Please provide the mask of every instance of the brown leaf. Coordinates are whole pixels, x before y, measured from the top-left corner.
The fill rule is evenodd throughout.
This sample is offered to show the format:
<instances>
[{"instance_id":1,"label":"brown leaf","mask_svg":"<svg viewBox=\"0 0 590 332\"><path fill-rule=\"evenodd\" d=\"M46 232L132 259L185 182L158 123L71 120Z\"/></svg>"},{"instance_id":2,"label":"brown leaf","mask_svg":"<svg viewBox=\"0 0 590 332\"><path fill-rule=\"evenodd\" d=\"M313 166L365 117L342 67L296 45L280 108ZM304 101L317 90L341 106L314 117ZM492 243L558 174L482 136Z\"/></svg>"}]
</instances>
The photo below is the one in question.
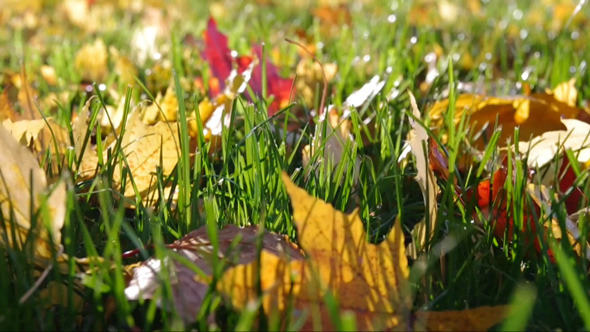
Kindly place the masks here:
<instances>
[{"instance_id":1,"label":"brown leaf","mask_svg":"<svg viewBox=\"0 0 590 332\"><path fill-rule=\"evenodd\" d=\"M427 244L431 242L436 228L438 208L437 201L437 196L440 190L437 184L435 175L430 167L429 156L429 137L425 128L411 117L409 119L412 129L408 134L408 143L414 156L417 173L415 178L422 192L426 208L426 217L417 224L412 231L413 242L407 246L408 255L415 260L421 250L426 249ZM420 120L421 115L413 95L410 91L409 93L413 116Z\"/></svg>"},{"instance_id":2,"label":"brown leaf","mask_svg":"<svg viewBox=\"0 0 590 332\"><path fill-rule=\"evenodd\" d=\"M189 267L169 256L162 260L151 258L133 270L133 277L124 292L129 300L150 299L154 297L156 290L162 286L158 278L163 268L168 268L173 294L173 306L186 323L194 322L203 300L209 289L209 278L212 273L213 255L213 245L209 239L206 227L202 227L168 246L172 250L191 261L201 271L200 275L195 272L193 268ZM257 242L258 237L262 236L261 246L264 252L276 258L287 256L299 261L304 257L297 248L282 237L273 233L266 233L260 234L257 227L240 228L233 225L229 225L218 231L218 259L226 264L247 264L256 260L258 250Z\"/></svg>"},{"instance_id":3,"label":"brown leaf","mask_svg":"<svg viewBox=\"0 0 590 332\"><path fill-rule=\"evenodd\" d=\"M509 306L483 306L478 308L454 311L420 311L416 312L416 323L414 327L415 330L442 331L486 331L495 325L501 322L507 314L509 310Z\"/></svg>"}]
</instances>

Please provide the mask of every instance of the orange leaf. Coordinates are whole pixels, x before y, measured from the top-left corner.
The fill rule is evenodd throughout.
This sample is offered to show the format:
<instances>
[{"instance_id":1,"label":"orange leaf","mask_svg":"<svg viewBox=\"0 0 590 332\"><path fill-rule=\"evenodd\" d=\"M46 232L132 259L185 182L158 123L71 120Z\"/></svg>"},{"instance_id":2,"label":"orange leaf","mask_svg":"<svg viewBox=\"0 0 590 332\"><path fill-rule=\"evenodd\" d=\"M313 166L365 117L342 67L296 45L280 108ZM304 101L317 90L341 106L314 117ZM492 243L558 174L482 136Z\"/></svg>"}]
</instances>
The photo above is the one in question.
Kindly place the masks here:
<instances>
[{"instance_id":1,"label":"orange leaf","mask_svg":"<svg viewBox=\"0 0 590 332\"><path fill-rule=\"evenodd\" d=\"M473 134L484 131L485 135L473 143L476 147L481 148L486 144L484 137L490 139L497 118L498 125L501 129L500 144L504 144L507 139L513 136L515 127L520 127L520 140L527 140L532 136L536 136L548 131L565 129L564 125L559 121L562 117L575 118L581 110L571 103L575 88L570 85L566 86L560 85L554 90L549 93L532 94L527 96L503 97L491 97L480 95L464 94L457 97L456 104L455 123L457 124L465 112ZM444 100L435 103L428 112L432 127L439 128L443 127L444 117L449 105L449 100Z\"/></svg>"}]
</instances>

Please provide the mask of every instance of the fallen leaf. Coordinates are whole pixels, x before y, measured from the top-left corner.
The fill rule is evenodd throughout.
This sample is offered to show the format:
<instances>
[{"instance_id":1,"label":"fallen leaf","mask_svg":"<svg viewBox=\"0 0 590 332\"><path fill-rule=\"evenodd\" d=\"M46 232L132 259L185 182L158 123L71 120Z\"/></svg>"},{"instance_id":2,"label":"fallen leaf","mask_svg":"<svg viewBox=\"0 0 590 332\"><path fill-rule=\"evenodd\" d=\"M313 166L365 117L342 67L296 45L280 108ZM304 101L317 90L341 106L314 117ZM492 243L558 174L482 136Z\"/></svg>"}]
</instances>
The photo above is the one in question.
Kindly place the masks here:
<instances>
[{"instance_id":1,"label":"fallen leaf","mask_svg":"<svg viewBox=\"0 0 590 332\"><path fill-rule=\"evenodd\" d=\"M587 164L590 160L590 124L574 119L560 119L560 123L565 128L561 130L546 131L540 135L534 137L529 141L520 141L517 146L520 154L527 157L527 165L533 169L541 168L548 164L567 149L571 149L576 157L578 162L582 164Z\"/></svg>"},{"instance_id":2,"label":"fallen leaf","mask_svg":"<svg viewBox=\"0 0 590 332\"><path fill-rule=\"evenodd\" d=\"M331 63L323 64L323 72L322 70L322 66L309 57L305 57L300 60L296 68L296 76L295 85L297 93L303 100L306 106L317 108L318 104L319 105L324 83L324 73L325 77L326 83L330 83L336 76L338 68L335 63Z\"/></svg>"},{"instance_id":3,"label":"fallen leaf","mask_svg":"<svg viewBox=\"0 0 590 332\"><path fill-rule=\"evenodd\" d=\"M438 208L437 201L437 196L440 190L437 184L435 175L433 171L430 167L429 152L429 137L425 128L412 117L408 117L412 128L408 134L408 142L415 159L415 165L417 172L415 178L421 190L426 208L426 213L424 219L414 226L412 233L413 242L407 246L408 255L414 259L418 257L419 252L425 249L428 249L428 245L432 240L436 229ZM409 92L410 101L413 115L416 119L421 119L421 115L418 109L415 98L411 92Z\"/></svg>"},{"instance_id":4,"label":"fallen leaf","mask_svg":"<svg viewBox=\"0 0 590 332\"><path fill-rule=\"evenodd\" d=\"M7 119L14 121L18 119L18 115L16 111L13 107L9 99L8 94L8 90L4 89L2 93L1 95L0 93L0 121L3 121Z\"/></svg>"},{"instance_id":5,"label":"fallen leaf","mask_svg":"<svg viewBox=\"0 0 590 332\"><path fill-rule=\"evenodd\" d=\"M98 166L99 159L97 154L96 147L91 145L90 138L84 146L84 141L87 135L90 136L92 132L92 124L89 123L92 103L95 99L91 97L85 104L79 112L77 117L72 123L72 135L73 139L75 156L77 161L80 160L80 164L77 167L77 180L86 180L91 178L94 176Z\"/></svg>"},{"instance_id":6,"label":"fallen leaf","mask_svg":"<svg viewBox=\"0 0 590 332\"><path fill-rule=\"evenodd\" d=\"M459 123L464 113L469 125L476 138L473 144L478 148L483 148L494 131L494 125L498 120L498 126L501 131L499 140L500 144L504 144L506 140L514 135L514 130L518 125L520 129L519 140L527 140L544 132L565 129L564 125L559 121L562 117L575 119L582 110L571 105L571 90L568 96L562 91L566 89L560 84L551 94L541 93L522 96L508 97L490 97L482 95L464 94L457 97L455 107L455 124ZM445 114L449 106L449 100L443 100L435 103L428 111L428 115L431 120L431 127L435 130L443 127ZM447 139L443 136L443 141Z\"/></svg>"},{"instance_id":7,"label":"fallen leaf","mask_svg":"<svg viewBox=\"0 0 590 332\"><path fill-rule=\"evenodd\" d=\"M358 330L378 329L438 327L453 326L459 329L468 328L485 329L501 321L507 312L506 306L486 307L465 311L463 318L457 311L425 314L419 311L417 315L424 318L411 323L410 315L413 301L409 289L409 269L405 253L404 236L398 219L388 236L379 244L372 244L367 241L365 228L356 211L349 215L335 210L331 205L309 195L290 180L284 172L282 177L293 206L294 221L297 227L299 243L308 256L308 260L289 262L262 250L260 265L256 262L228 269L218 284L218 290L230 297L237 308L242 308L258 298L257 288L261 290L263 307L267 313L284 308L292 302L292 312L298 320L306 311L309 315L302 329L331 329L330 317L324 299L328 291L335 296L342 311L350 312L355 315ZM477 322L477 317L482 317L481 322Z\"/></svg>"},{"instance_id":8,"label":"fallen leaf","mask_svg":"<svg viewBox=\"0 0 590 332\"><path fill-rule=\"evenodd\" d=\"M285 173L283 179L293 205L295 223L298 230L299 243L309 257L309 265L304 267L299 261L287 266L276 266L279 262L275 258L262 256L261 264L271 264L271 266L261 266L260 271L279 271L278 275L272 273L264 274L263 292L271 291L276 287L285 287L283 280L290 280L291 290L295 308L302 310L318 306L320 311L322 326L328 329L330 320L323 298L328 291L337 296L341 309L355 313L359 329L395 326L408 315L411 307L411 300L408 290L407 278L409 274L400 223L398 221L387 238L379 245L370 244L366 239L365 228L356 211L348 215L333 209L331 205L311 196L291 182ZM240 266L227 271L220 283L219 290L230 291L234 286L249 289L248 294L255 295L252 291L256 289L251 276L254 267ZM278 303L281 309L288 299L279 297L267 303ZM243 308L248 302L242 298L242 302L233 304ZM267 311L273 307L264 306ZM285 297L285 292L278 291ZM290 279L292 273L296 274Z\"/></svg>"},{"instance_id":9,"label":"fallen leaf","mask_svg":"<svg viewBox=\"0 0 590 332\"><path fill-rule=\"evenodd\" d=\"M177 121L178 113L178 101L174 91L174 87L169 86L164 96L162 97L161 93L158 93L153 103L147 107L142 111L142 120L145 124L152 125L158 121L169 122Z\"/></svg>"},{"instance_id":10,"label":"fallen leaf","mask_svg":"<svg viewBox=\"0 0 590 332\"><path fill-rule=\"evenodd\" d=\"M340 116L335 108L331 108L326 116L321 117L316 126L313 139L310 145L306 145L302 152L302 163L308 174L312 171L319 172L319 165L333 166L330 171L342 166L345 171L351 169L354 184L358 181L360 165L360 159L357 155L353 160L352 153L356 148L356 142L350 133L351 121ZM323 130L325 124L326 131ZM312 165L311 161L314 161Z\"/></svg>"},{"instance_id":11,"label":"fallen leaf","mask_svg":"<svg viewBox=\"0 0 590 332\"><path fill-rule=\"evenodd\" d=\"M45 120L42 119L38 120L24 120L13 122L9 119L5 119L7 120L2 121L2 125L9 131L18 142L26 146L30 146L36 139L46 125Z\"/></svg>"},{"instance_id":12,"label":"fallen leaf","mask_svg":"<svg viewBox=\"0 0 590 332\"><path fill-rule=\"evenodd\" d=\"M189 324L195 321L203 300L209 289L210 278L213 271L214 258L230 266L237 264L247 264L257 260L259 236L263 236L260 243L264 256L266 252L276 259L287 256L294 260L304 259L299 249L282 237L276 234L267 232L260 234L258 227L250 227L240 228L234 225L229 225L218 231L218 257L213 257L213 245L209 239L206 226L193 231L182 238L167 246L179 255L188 259L195 267L188 266L168 255L165 259L151 258L144 262L133 270L133 276L125 290L125 295L129 300L148 299L153 299L158 289L162 287L159 277L163 269L168 269L173 295L173 306L185 322ZM237 297L242 292L236 292ZM195 272L195 268L200 272Z\"/></svg>"},{"instance_id":13,"label":"fallen leaf","mask_svg":"<svg viewBox=\"0 0 590 332\"><path fill-rule=\"evenodd\" d=\"M103 82L106 78L108 71L108 54L106 46L102 40L103 39L97 39L91 44L89 43L84 45L75 55L74 65L76 69L80 74L83 81L92 82Z\"/></svg>"},{"instance_id":14,"label":"fallen leaf","mask_svg":"<svg viewBox=\"0 0 590 332\"><path fill-rule=\"evenodd\" d=\"M128 198L136 198L134 184L141 197L154 203L158 197L156 176L156 172L159 168L164 176L170 175L178 162L180 155L180 144L177 123L159 122L152 126L145 125L141 120L141 114L137 109L130 114L125 131L120 139L121 143L122 153L125 157L125 162L121 158L115 169L113 175L113 180L119 190L124 187L123 195ZM122 168L127 168L133 181L133 184L129 178L121 179ZM148 199L148 194L153 196Z\"/></svg>"},{"instance_id":15,"label":"fallen leaf","mask_svg":"<svg viewBox=\"0 0 590 332\"><path fill-rule=\"evenodd\" d=\"M503 320L501 319L508 314L508 306L483 306L478 308L454 311L420 311L416 312L416 330L441 331L486 331Z\"/></svg>"},{"instance_id":16,"label":"fallen leaf","mask_svg":"<svg viewBox=\"0 0 590 332\"><path fill-rule=\"evenodd\" d=\"M0 231L0 244L22 249L29 236L34 236L34 248L35 258L47 260L51 258L54 252L61 252L61 229L64 224L66 209L66 196L65 183L61 182L53 188L48 187L46 176L35 158L29 150L14 139L12 135L4 127L0 126L0 173L0 203L4 224Z\"/></svg>"},{"instance_id":17,"label":"fallen leaf","mask_svg":"<svg viewBox=\"0 0 590 332\"><path fill-rule=\"evenodd\" d=\"M262 47L258 45L253 47L253 52L256 57L256 59L247 56L233 57L228 47L228 41L226 36L217 29L217 25L214 19L210 17L204 36L206 47L203 56L209 63L213 75L216 81L213 85L220 88L210 90L208 95L212 98L225 88L225 83L233 69L237 69L239 74L243 72L254 62L255 66L249 83L255 95L262 96L263 86L262 67L260 63L262 60ZM265 66L267 89L268 96L274 96L273 102L269 105L268 112L270 117L281 108L286 106L290 100L291 91L293 86L293 79L285 79L280 76L276 67L267 58ZM247 95L248 99L252 101L254 96Z\"/></svg>"}]
</instances>

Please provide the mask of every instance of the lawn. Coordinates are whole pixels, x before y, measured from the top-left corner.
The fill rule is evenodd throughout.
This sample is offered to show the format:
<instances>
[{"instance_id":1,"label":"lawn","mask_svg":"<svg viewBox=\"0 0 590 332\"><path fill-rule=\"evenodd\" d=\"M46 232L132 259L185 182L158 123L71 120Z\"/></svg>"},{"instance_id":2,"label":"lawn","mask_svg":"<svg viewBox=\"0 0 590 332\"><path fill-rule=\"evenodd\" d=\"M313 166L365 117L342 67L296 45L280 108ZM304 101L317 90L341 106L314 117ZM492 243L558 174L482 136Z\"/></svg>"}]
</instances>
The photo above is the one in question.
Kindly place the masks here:
<instances>
[{"instance_id":1,"label":"lawn","mask_svg":"<svg viewBox=\"0 0 590 332\"><path fill-rule=\"evenodd\" d=\"M265 330L334 329L569 330L590 329L589 231L590 89L590 6L584 1L395 0L193 1L6 0L0 10L0 330Z\"/></svg>"}]
</instances>

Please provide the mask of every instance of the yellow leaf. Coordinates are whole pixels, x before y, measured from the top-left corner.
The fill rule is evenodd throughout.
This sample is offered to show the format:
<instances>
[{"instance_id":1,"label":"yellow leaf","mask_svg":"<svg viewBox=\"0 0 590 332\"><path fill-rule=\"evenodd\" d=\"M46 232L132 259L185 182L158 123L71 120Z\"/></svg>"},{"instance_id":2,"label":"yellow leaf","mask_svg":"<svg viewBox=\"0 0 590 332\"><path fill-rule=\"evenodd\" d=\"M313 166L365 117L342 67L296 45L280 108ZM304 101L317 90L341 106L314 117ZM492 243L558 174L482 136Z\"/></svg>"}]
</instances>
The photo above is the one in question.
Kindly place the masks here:
<instances>
[{"instance_id":1,"label":"yellow leaf","mask_svg":"<svg viewBox=\"0 0 590 332\"><path fill-rule=\"evenodd\" d=\"M45 126L45 120L42 119L38 120L24 120L13 122L9 119L7 119L2 122L2 124L12 135L17 141L26 146L28 146L34 141Z\"/></svg>"},{"instance_id":2,"label":"yellow leaf","mask_svg":"<svg viewBox=\"0 0 590 332\"><path fill-rule=\"evenodd\" d=\"M243 308L247 306L249 302L258 297L257 288L257 276L265 276L260 278L260 284L263 295L262 302L264 310L268 313L274 310L282 311L287 308L289 297L300 293L301 285L305 267L303 260L289 261L263 249L260 255L260 265L255 261L249 264L242 264L228 270L218 284L218 290L231 298L232 305L238 308Z\"/></svg>"},{"instance_id":3,"label":"yellow leaf","mask_svg":"<svg viewBox=\"0 0 590 332\"><path fill-rule=\"evenodd\" d=\"M263 250L260 255L260 266L256 261L228 269L217 284L218 290L230 297L233 305L238 308L244 308L262 295L262 305L267 314L292 306L296 320L306 313L310 314L304 322L303 329L333 329L324 297L329 293L335 295L340 310L354 314L358 330L376 330L410 327L413 300L408 287L409 270L404 245L404 237L399 219L384 241L379 244L371 244L366 240L365 228L356 211L351 214L345 214L334 209L331 205L311 196L292 182L287 174L283 173L282 177L293 206L294 222L297 228L299 243L308 256L307 260L289 261L279 255ZM463 317L460 312L432 313L418 312L417 328L437 328L459 327L483 329L493 325L503 319L505 312L501 307L484 307L465 311Z\"/></svg>"},{"instance_id":4,"label":"yellow leaf","mask_svg":"<svg viewBox=\"0 0 590 332\"><path fill-rule=\"evenodd\" d=\"M323 65L323 69L319 64L308 57L305 57L300 60L297 66L296 71L297 80L295 80L295 85L297 93L303 98L305 105L313 107L319 104L319 100L324 82L324 73L327 83L331 82L336 76L338 69L337 65L333 63L328 63ZM320 95L316 94L320 91Z\"/></svg>"},{"instance_id":5,"label":"yellow leaf","mask_svg":"<svg viewBox=\"0 0 590 332\"><path fill-rule=\"evenodd\" d=\"M142 111L142 119L145 124L152 125L158 121L169 122L177 121L178 113L178 103L173 87L170 86L166 91L165 95L162 97L161 93L158 93L154 102Z\"/></svg>"},{"instance_id":6,"label":"yellow leaf","mask_svg":"<svg viewBox=\"0 0 590 332\"><path fill-rule=\"evenodd\" d=\"M127 121L126 130L121 139L121 145L127 164L122 161L116 166L113 175L114 182L119 184L119 190L123 185L123 181L121 178L121 166L128 168L139 193L145 198L148 193L156 195L150 198L153 199L157 198L156 183L156 172L159 167L165 177L169 175L177 164L180 154L180 147L178 139L178 129L176 123L159 122L152 126L148 126L143 123L138 110L134 110ZM125 185L124 196L130 198L135 198L135 192L131 182L125 179Z\"/></svg>"},{"instance_id":7,"label":"yellow leaf","mask_svg":"<svg viewBox=\"0 0 590 332\"><path fill-rule=\"evenodd\" d=\"M318 307L322 326L329 329L330 323L328 311L322 299L329 292L337 296L341 309L355 313L358 328L365 329L392 328L408 317L412 302L408 288L407 280L409 273L400 222L397 222L387 238L381 243L377 245L369 243L366 238L365 228L356 211L349 215L335 210L331 205L311 196L292 182L287 175L283 173L283 179L293 205L294 219L298 232L299 243L309 256L309 262L297 261L288 263L276 256L261 253L261 267L252 264L239 266L228 270L219 284L219 289L231 295L234 305L241 307L256 298L256 272L261 271L263 293L272 295L263 299L264 309L283 308L289 299L284 298L289 293L293 298L295 307L301 312L313 307ZM305 326L310 328L312 323L308 320Z\"/></svg>"},{"instance_id":8,"label":"yellow leaf","mask_svg":"<svg viewBox=\"0 0 590 332\"><path fill-rule=\"evenodd\" d=\"M52 257L52 251L59 252L61 247L61 229L64 223L66 210L65 201L66 195L65 186L63 182L56 186L50 194L45 174L30 151L25 147L17 142L4 127L0 126L0 182L0 205L5 225L0 231L6 234L0 234L0 244L6 245L6 240L9 246L21 248L32 232L34 236L35 255L39 258L46 259ZM16 238L12 236L12 228L15 232ZM49 223L45 226L44 221Z\"/></svg>"},{"instance_id":9,"label":"yellow leaf","mask_svg":"<svg viewBox=\"0 0 590 332\"><path fill-rule=\"evenodd\" d=\"M575 78L573 78L568 81L560 83L552 90L546 91L547 94L550 95L552 94L556 100L566 104L571 107L576 107L577 97L578 93L575 87Z\"/></svg>"},{"instance_id":10,"label":"yellow leaf","mask_svg":"<svg viewBox=\"0 0 590 332\"><path fill-rule=\"evenodd\" d=\"M357 314L357 326L361 329L374 326L371 320L377 314L392 316L403 316L410 310L412 302L407 288L409 272L404 245L404 238L399 220L385 240L377 245L369 243L366 238L365 227L356 211L349 215L335 210L331 205L311 196L292 182L287 174L283 174L283 179L293 206L294 221L297 227L299 243L309 256L323 287L321 294L309 294L311 300L318 300L328 289L338 296L340 305L343 310L351 310Z\"/></svg>"},{"instance_id":11,"label":"yellow leaf","mask_svg":"<svg viewBox=\"0 0 590 332\"><path fill-rule=\"evenodd\" d=\"M432 240L436 226L438 206L437 203L437 196L440 191L436 182L436 178L434 173L430 167L429 156L429 137L426 129L412 118L410 117L410 123L413 129L408 133L409 138L408 143L415 158L417 173L415 178L421 190L426 207L427 216L416 225L412 231L413 242L408 247L408 255L414 259L416 259L420 250L425 249L425 246ZM413 116L418 119L422 118L414 97L410 91L409 93Z\"/></svg>"},{"instance_id":12,"label":"yellow leaf","mask_svg":"<svg viewBox=\"0 0 590 332\"><path fill-rule=\"evenodd\" d=\"M569 118L575 118L581 110L571 103L571 95L566 95L563 87L558 87L553 94L532 94L528 96L504 97L491 97L480 95L464 94L457 97L455 108L455 124L458 124L464 113L473 133L479 133L483 131L484 135L473 143L477 148L483 148L486 142L485 138L489 139L493 133L496 120L501 131L500 138L500 144L504 144L508 138L513 136L515 127L520 127L520 140L527 140L532 136L536 136L548 131L565 129L564 125L559 121L562 117ZM432 127L436 130L443 127L445 115L449 106L449 100L444 100L435 103L428 112Z\"/></svg>"},{"instance_id":13,"label":"yellow leaf","mask_svg":"<svg viewBox=\"0 0 590 332\"><path fill-rule=\"evenodd\" d=\"M502 321L507 314L509 306L483 306L473 309L455 311L420 311L416 312L416 323L414 327L415 330L442 331L485 331Z\"/></svg>"},{"instance_id":14,"label":"yellow leaf","mask_svg":"<svg viewBox=\"0 0 590 332\"><path fill-rule=\"evenodd\" d=\"M74 64L77 71L80 72L83 80L101 82L105 80L108 72L108 63L107 65L108 54L106 46L101 39L97 39L91 44L85 44L76 54Z\"/></svg>"}]
</instances>

